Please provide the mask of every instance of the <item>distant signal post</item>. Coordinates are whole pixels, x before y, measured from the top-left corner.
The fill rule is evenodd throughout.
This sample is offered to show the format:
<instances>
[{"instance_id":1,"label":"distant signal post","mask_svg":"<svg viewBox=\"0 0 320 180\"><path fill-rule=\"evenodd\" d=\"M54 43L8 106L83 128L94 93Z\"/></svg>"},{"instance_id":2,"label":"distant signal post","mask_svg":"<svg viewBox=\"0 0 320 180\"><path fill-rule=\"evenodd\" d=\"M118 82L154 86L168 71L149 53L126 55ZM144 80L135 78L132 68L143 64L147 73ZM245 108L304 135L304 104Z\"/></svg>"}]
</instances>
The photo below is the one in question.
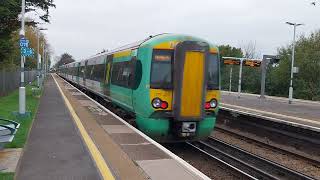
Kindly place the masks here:
<instances>
[{"instance_id":1,"label":"distant signal post","mask_svg":"<svg viewBox=\"0 0 320 180\"><path fill-rule=\"evenodd\" d=\"M239 75L238 88L238 98L240 98L241 92L242 72L242 68L244 64L244 66L256 67L260 67L261 65L262 60L258 59L239 58L235 57L223 57L222 59L224 64L228 65L240 65ZM231 66L230 72L229 87L229 92L231 92L232 76L233 66Z\"/></svg>"}]
</instances>

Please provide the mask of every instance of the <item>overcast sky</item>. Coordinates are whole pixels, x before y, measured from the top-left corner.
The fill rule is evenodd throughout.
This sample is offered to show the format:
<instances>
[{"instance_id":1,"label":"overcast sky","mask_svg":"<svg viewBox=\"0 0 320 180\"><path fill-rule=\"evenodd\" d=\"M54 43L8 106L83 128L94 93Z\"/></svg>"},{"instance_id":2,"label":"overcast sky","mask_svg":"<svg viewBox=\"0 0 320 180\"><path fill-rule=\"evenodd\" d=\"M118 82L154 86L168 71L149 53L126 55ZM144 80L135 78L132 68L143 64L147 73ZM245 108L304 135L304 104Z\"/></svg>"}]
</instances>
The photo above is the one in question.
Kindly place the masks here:
<instances>
[{"instance_id":1,"label":"overcast sky","mask_svg":"<svg viewBox=\"0 0 320 180\"><path fill-rule=\"evenodd\" d=\"M263 54L270 54L275 53L278 47L288 44L292 41L293 33L293 28L285 24L286 21L304 23L307 25L297 28L297 35L303 34L307 35L311 32L320 29L320 0L314 0L318 3L316 7L311 5L312 0L76 0L78 1L55 0L56 9L50 10L51 18L51 24L44 26L49 29L46 33L53 50L55 56L60 55L65 52L69 53L79 60L95 54L103 49L111 49L139 40L143 39L147 36L166 32L193 35L203 38L215 44L229 44L233 46L240 47L247 45L250 41L256 43L258 53Z\"/></svg>"}]
</instances>

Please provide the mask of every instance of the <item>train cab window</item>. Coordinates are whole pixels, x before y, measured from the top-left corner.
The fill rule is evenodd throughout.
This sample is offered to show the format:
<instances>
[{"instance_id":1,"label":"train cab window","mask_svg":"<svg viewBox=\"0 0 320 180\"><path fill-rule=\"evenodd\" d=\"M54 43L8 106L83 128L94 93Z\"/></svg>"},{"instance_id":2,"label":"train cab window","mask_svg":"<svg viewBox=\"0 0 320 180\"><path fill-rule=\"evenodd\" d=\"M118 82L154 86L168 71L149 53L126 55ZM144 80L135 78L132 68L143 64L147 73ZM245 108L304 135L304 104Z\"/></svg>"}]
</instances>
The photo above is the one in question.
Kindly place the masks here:
<instances>
[{"instance_id":1,"label":"train cab window","mask_svg":"<svg viewBox=\"0 0 320 180\"><path fill-rule=\"evenodd\" d=\"M160 89L172 89L173 85L172 84L172 66L173 60L172 62L173 56L173 51L171 50L154 50L153 53L152 60L151 77L150 84L151 88Z\"/></svg>"},{"instance_id":2,"label":"train cab window","mask_svg":"<svg viewBox=\"0 0 320 180\"><path fill-rule=\"evenodd\" d=\"M211 54L209 55L208 72L208 82L207 89L213 90L215 89L219 89L219 58L217 54Z\"/></svg>"}]
</instances>

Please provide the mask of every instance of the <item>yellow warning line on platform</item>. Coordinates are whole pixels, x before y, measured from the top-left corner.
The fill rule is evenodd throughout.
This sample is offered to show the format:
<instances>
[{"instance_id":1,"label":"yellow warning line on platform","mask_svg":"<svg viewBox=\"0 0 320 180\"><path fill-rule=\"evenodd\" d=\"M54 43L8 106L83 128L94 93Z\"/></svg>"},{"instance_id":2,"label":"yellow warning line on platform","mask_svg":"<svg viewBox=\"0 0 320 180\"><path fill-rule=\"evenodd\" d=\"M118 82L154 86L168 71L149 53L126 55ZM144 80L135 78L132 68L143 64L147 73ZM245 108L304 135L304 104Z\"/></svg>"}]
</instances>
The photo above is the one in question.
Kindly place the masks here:
<instances>
[{"instance_id":1,"label":"yellow warning line on platform","mask_svg":"<svg viewBox=\"0 0 320 180\"><path fill-rule=\"evenodd\" d=\"M71 115L72 116L75 123L78 128L83 139L85 143L88 148L91 155L97 166L100 173L104 180L113 180L115 179L110 170L110 169L105 161L97 147L92 140L82 124L80 119L76 113L68 99L66 97L55 78L53 75L51 75L53 78L64 100L66 105L68 108Z\"/></svg>"}]
</instances>

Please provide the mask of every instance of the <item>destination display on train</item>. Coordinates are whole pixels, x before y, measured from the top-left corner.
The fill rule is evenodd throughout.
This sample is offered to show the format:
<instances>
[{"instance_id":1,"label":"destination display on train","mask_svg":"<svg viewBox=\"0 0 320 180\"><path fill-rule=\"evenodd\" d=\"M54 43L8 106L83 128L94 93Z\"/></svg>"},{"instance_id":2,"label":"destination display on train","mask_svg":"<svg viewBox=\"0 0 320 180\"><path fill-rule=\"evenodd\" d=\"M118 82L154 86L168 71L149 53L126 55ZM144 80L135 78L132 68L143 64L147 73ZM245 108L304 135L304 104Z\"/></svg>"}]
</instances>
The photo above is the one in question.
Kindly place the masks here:
<instances>
[{"instance_id":1,"label":"destination display on train","mask_svg":"<svg viewBox=\"0 0 320 180\"><path fill-rule=\"evenodd\" d=\"M155 55L154 58L154 60L159 61L170 61L171 60L171 56L169 55Z\"/></svg>"}]
</instances>

